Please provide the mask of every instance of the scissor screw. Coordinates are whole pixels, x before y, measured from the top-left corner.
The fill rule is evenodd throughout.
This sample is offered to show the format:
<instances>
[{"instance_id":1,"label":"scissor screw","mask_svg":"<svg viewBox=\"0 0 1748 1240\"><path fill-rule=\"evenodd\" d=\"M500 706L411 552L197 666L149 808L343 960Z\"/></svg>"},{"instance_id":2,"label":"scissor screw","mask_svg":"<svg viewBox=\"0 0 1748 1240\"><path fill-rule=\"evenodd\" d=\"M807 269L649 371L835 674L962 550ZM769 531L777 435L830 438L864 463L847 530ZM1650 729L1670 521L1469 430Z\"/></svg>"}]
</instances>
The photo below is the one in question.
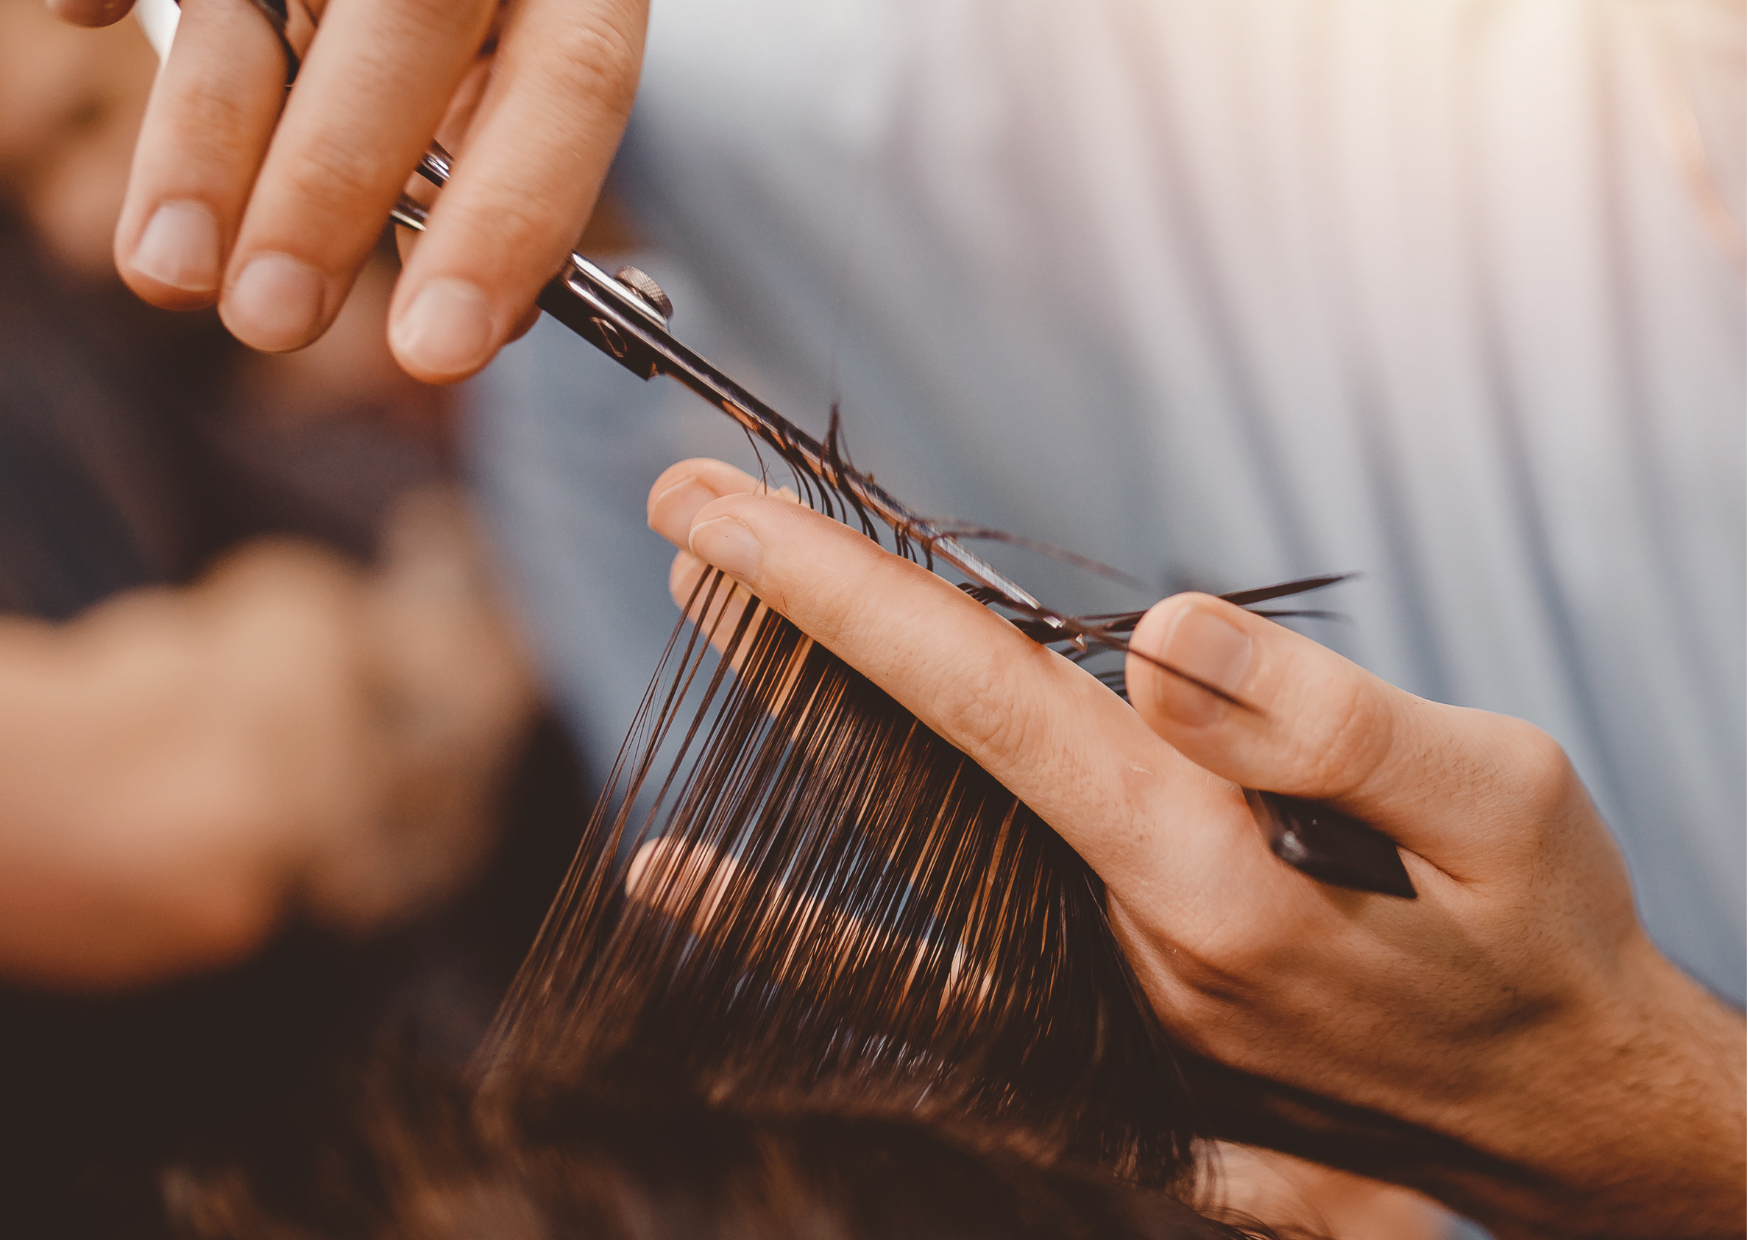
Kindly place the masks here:
<instances>
[{"instance_id":1,"label":"scissor screw","mask_svg":"<svg viewBox=\"0 0 1748 1240\"><path fill-rule=\"evenodd\" d=\"M627 265L622 267L615 273L615 277L665 319L670 318L673 312L672 302L654 279L636 267Z\"/></svg>"}]
</instances>

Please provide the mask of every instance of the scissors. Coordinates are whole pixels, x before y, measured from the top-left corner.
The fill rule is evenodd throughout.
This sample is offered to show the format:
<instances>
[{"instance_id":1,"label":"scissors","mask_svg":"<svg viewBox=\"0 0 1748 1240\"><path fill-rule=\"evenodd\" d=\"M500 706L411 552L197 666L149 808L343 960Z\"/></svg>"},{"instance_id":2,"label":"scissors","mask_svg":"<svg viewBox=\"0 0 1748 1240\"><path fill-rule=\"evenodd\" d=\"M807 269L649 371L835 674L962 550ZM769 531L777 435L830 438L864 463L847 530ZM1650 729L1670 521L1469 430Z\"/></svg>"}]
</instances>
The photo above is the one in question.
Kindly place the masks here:
<instances>
[{"instance_id":1,"label":"scissors","mask_svg":"<svg viewBox=\"0 0 1748 1240\"><path fill-rule=\"evenodd\" d=\"M1085 651L1088 636L1126 650L1127 646L1048 611L1029 593L928 519L911 511L871 479L848 466L747 389L675 338L667 328L673 305L653 279L635 267L621 267L613 276L573 251L564 270L545 287L536 301L540 308L645 381L662 374L674 378L786 455L799 453L816 477L826 479L861 505L956 568L978 586L976 597L1000 603L1033 619L1022 627L1043 642L1067 642ZM1277 857L1325 883L1411 899L1417 895L1393 840L1332 806L1274 793L1246 789L1245 798ZM434 146L420 161L418 173L439 188L448 180L452 161L440 146ZM423 231L427 209L403 195L390 214L398 224Z\"/></svg>"},{"instance_id":2,"label":"scissors","mask_svg":"<svg viewBox=\"0 0 1748 1240\"><path fill-rule=\"evenodd\" d=\"M635 267L622 267L613 275L573 251L560 274L550 281L536 300L540 308L646 382L662 374L675 379L787 456L800 456L809 472L848 495L851 504L865 509L958 570L997 601L1049 623L1054 619L1036 598L927 517L914 512L670 333L671 302L653 279ZM440 188L450 176L451 160L441 146L434 145L421 159L417 173ZM390 213L394 222L421 232L426 226L426 209L403 194ZM1066 622L1056 621L1062 640L1085 642Z\"/></svg>"},{"instance_id":3,"label":"scissors","mask_svg":"<svg viewBox=\"0 0 1748 1240\"><path fill-rule=\"evenodd\" d=\"M1061 640L1085 645L1085 637L1060 622L1028 592L934 522L913 511L683 343L667 330L673 305L653 279L635 268L625 266L612 275L574 251L561 271L536 299L542 309L642 379L671 376L736 420L744 428L843 493L849 501L951 565L995 599L1061 631ZM315 34L317 21L302 0L252 0L277 36L286 62L286 88L291 87ZM161 58L167 54L181 0L141 0L136 15ZM442 146L434 143L421 160L416 172L439 189L449 180L453 160ZM397 224L423 232L428 208L403 194L390 214Z\"/></svg>"},{"instance_id":4,"label":"scissors","mask_svg":"<svg viewBox=\"0 0 1748 1240\"><path fill-rule=\"evenodd\" d=\"M1091 643L1127 652L1123 626L1087 622L1053 612L936 522L913 511L842 459L835 447L822 444L674 336L668 329L674 306L655 280L628 265L611 274L575 251L536 299L540 308L646 382L662 374L678 381L842 496L859 515L872 514L927 555L952 565L970 581L972 596L1019 613L1018 627L1038 641L1086 651ZM1327 884L1409 899L1417 894L1393 840L1335 807L1278 793L1245 789L1246 802L1280 860ZM288 90L314 36L317 22L301 0L252 0L272 27L284 51ZM167 50L179 0L141 0L140 19L162 57ZM435 142L421 159L416 172L439 190L449 181L454 159ZM423 232L429 209L403 193L389 215L398 225ZM1243 602L1315 587L1302 582L1233 599ZM1209 692L1236 703L1228 694L1185 676Z\"/></svg>"}]
</instances>

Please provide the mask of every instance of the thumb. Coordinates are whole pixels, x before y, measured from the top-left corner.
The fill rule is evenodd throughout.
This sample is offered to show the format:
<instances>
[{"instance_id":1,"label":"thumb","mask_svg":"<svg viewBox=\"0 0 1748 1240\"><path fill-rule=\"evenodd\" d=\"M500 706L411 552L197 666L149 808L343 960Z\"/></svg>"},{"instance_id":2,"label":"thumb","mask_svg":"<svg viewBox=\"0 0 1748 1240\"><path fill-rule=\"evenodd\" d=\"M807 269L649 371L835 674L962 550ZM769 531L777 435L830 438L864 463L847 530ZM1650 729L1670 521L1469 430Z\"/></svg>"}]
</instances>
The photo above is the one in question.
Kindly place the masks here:
<instances>
[{"instance_id":1,"label":"thumb","mask_svg":"<svg viewBox=\"0 0 1748 1240\"><path fill-rule=\"evenodd\" d=\"M1297 633L1206 594L1184 594L1155 605L1134 632L1126 672L1132 703L1150 727L1199 766L1246 787L1327 802L1355 815L1454 876L1472 876L1491 867L1501 835L1522 819L1530 801L1564 794L1576 780L1562 750L1542 731L1512 718L1428 702L1405 692ZM1161 663L1230 695L1230 702L1160 667Z\"/></svg>"}]
</instances>

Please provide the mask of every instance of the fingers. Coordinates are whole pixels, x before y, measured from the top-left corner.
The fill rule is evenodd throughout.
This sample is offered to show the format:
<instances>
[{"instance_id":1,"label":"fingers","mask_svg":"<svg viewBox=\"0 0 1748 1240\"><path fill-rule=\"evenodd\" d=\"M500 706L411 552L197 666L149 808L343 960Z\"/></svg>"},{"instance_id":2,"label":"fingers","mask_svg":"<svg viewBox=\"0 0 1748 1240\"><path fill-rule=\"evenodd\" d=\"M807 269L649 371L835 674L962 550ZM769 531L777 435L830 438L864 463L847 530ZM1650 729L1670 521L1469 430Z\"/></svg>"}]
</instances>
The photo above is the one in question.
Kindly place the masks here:
<instances>
[{"instance_id":1,"label":"fingers","mask_svg":"<svg viewBox=\"0 0 1748 1240\"><path fill-rule=\"evenodd\" d=\"M671 572L670 587L676 601L684 607L701 572L709 571L709 566L685 550L690 521L700 508L715 499L733 494L767 494L791 503L800 503L795 489L785 486L775 488L726 463L707 458L696 458L677 463L663 472L652 486L647 503L648 525L680 548Z\"/></svg>"},{"instance_id":2,"label":"fingers","mask_svg":"<svg viewBox=\"0 0 1748 1240\"><path fill-rule=\"evenodd\" d=\"M388 212L475 59L494 12L490 0L463 0L445 5L424 0L333 0L304 62L252 194L227 270L220 311L228 328L246 343L269 352L298 348L318 337L338 311L353 279L378 237Z\"/></svg>"},{"instance_id":3,"label":"fingers","mask_svg":"<svg viewBox=\"0 0 1748 1240\"><path fill-rule=\"evenodd\" d=\"M522 325L539 290L559 270L585 224L628 117L640 68L647 0L528 0L513 12L497 52L494 70L457 161L455 172L431 214L428 230L405 270L391 312L391 342L402 365L417 377L437 382L473 374Z\"/></svg>"},{"instance_id":4,"label":"fingers","mask_svg":"<svg viewBox=\"0 0 1748 1240\"><path fill-rule=\"evenodd\" d=\"M184 310L209 305L218 298L225 262L284 99L282 54L271 28L248 0L185 0L172 55L158 76L136 146L127 194L115 237L116 269L135 292L155 306Z\"/></svg>"},{"instance_id":5,"label":"fingers","mask_svg":"<svg viewBox=\"0 0 1748 1240\"><path fill-rule=\"evenodd\" d=\"M188 310L216 300L232 334L257 349L280 352L308 345L330 325L422 151L443 122L467 127L452 182L433 210L427 235L408 258L390 313L390 345L408 373L434 383L471 375L531 323L534 297L560 266L583 228L629 113L641 59L648 0L528 0L509 9L488 81L477 56L499 7L491 0L332 0L288 97L277 38L250 0L187 0L172 55L153 95L116 240L117 268L140 295L157 305Z\"/></svg>"},{"instance_id":6,"label":"fingers","mask_svg":"<svg viewBox=\"0 0 1748 1240\"><path fill-rule=\"evenodd\" d=\"M1451 876L1470 881L1510 873L1546 845L1548 824L1589 811L1564 752L1543 732L1518 720L1426 702L1401 691L1302 636L1207 595L1184 595L1156 606L1137 630L1127 672L1138 719L1071 666L1041 649L937 578L882 552L865 538L809 512L756 497L754 480L717 462L687 462L665 473L651 500L651 525L696 557L724 570L856 667L1029 802L1110 879L1135 860L1110 859L1112 821L1145 821L1149 805L1182 822L1185 796L1201 798L1211 816L1202 841L1173 840L1176 860L1189 848L1246 850L1238 835L1220 836L1227 813L1175 765L1182 756L1231 783L1332 802L1358 815ZM1161 670L1146 654L1233 695L1238 707ZM1171 745L1152 751L1133 732L1142 721Z\"/></svg>"},{"instance_id":7,"label":"fingers","mask_svg":"<svg viewBox=\"0 0 1748 1240\"><path fill-rule=\"evenodd\" d=\"M651 488L647 510L650 527L680 547L670 569L669 591L680 608L693 610L693 619L703 627L719 647L736 626L747 597L743 590L720 591L714 596L702 599L696 595L702 579L713 568L684 548L692 516L704 505L724 495L762 493L765 485L726 463L705 458L682 461L664 471Z\"/></svg>"},{"instance_id":8,"label":"fingers","mask_svg":"<svg viewBox=\"0 0 1748 1240\"><path fill-rule=\"evenodd\" d=\"M664 471L652 485L649 495L647 512L650 528L663 535L682 549L686 548L691 516L704 505L725 495L758 493L764 489L763 483L740 470L723 462L707 458L696 458L677 463Z\"/></svg>"},{"instance_id":9,"label":"fingers","mask_svg":"<svg viewBox=\"0 0 1748 1240\"><path fill-rule=\"evenodd\" d=\"M753 649L750 641L733 642L752 595L731 580L712 589L707 579L716 569L682 548L670 565L669 594L720 651L727 651L732 664L738 671ZM692 515L707 502L726 494L767 493L766 485L725 463L698 458L669 467L651 488L648 506L650 526L658 532L687 529ZM797 649L791 674L770 687L770 708L775 712L790 691L806 660L807 644ZM746 631L750 635L762 621L765 605L761 602ZM770 493L795 503L799 497L786 486Z\"/></svg>"},{"instance_id":10,"label":"fingers","mask_svg":"<svg viewBox=\"0 0 1748 1240\"><path fill-rule=\"evenodd\" d=\"M1427 702L1404 692L1299 634L1208 595L1186 594L1162 601L1149 612L1133 635L1134 648L1229 693L1251 710L1222 701L1132 653L1126 668L1131 699L1142 718L1178 750L1208 770L1242 785L1332 802L1385 831L1398 842L1457 876L1485 873L1503 858L1500 824L1521 822L1551 805L1569 803L1576 780L1564 755L1547 734L1519 720Z\"/></svg>"},{"instance_id":11,"label":"fingers","mask_svg":"<svg viewBox=\"0 0 1748 1240\"><path fill-rule=\"evenodd\" d=\"M1201 772L1159 740L1123 702L1080 669L1048 651L932 573L883 551L866 537L798 505L751 494L754 481L717 463L688 462L664 474L651 505L651 524L672 541L730 574L893 696L939 735L965 752L1035 809L1113 885L1135 898L1168 899L1187 911L1223 903L1230 883L1262 883L1264 891L1294 877L1270 856L1236 789Z\"/></svg>"}]
</instances>

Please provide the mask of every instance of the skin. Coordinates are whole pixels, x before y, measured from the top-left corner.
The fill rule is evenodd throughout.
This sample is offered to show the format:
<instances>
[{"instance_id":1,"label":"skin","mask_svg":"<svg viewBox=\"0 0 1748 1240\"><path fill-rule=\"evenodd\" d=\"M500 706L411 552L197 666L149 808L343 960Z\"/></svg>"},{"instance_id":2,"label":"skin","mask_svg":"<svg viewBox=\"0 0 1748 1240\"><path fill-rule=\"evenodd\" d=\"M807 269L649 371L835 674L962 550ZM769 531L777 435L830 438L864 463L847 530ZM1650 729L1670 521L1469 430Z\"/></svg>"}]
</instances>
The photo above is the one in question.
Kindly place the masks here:
<instances>
[{"instance_id":1,"label":"skin","mask_svg":"<svg viewBox=\"0 0 1748 1240\"><path fill-rule=\"evenodd\" d=\"M5 0L0 5L0 196L29 226L42 245L60 265L85 277L107 277L112 269L110 242L125 190L126 172L157 64L148 43L133 23L94 33L71 29L32 0Z\"/></svg>"},{"instance_id":2,"label":"skin","mask_svg":"<svg viewBox=\"0 0 1748 1240\"><path fill-rule=\"evenodd\" d=\"M650 525L681 549L673 578L679 594L706 562L723 569L859 670L1020 795L1104 876L1114 922L1154 1007L1183 1044L1259 1090L1291 1086L1314 1114L1303 1126L1320 1159L1421 1189L1511 1236L1739 1236L1743 1227L1743 1020L1661 958L1637 922L1623 862L1561 749L1546 734L1518 720L1424 701L1398 690L1305 638L1203 594L1178 595L1153 607L1133 638L1138 649L1224 688L1250 707L1238 709L1132 656L1127 670L1134 708L937 577L801 506L759 494L756 480L716 461L675 465L651 488ZM1272 857L1238 790L1246 785L1331 801L1396 840L1420 897L1411 902L1323 887ZM1316 1122L1318 1108L1387 1118L1402 1134L1386 1152Z\"/></svg>"},{"instance_id":3,"label":"skin","mask_svg":"<svg viewBox=\"0 0 1748 1240\"><path fill-rule=\"evenodd\" d=\"M1197 644L1255 711L1236 711L1137 661L1129 669L1134 711L946 585L793 507L738 494L748 483L692 462L705 499L658 496L651 520L680 546L729 569L1019 792L1106 876L1114 919L1156 1007L1188 1045L1252 1078L1408 1122L1487 1156L1515 1174L1452 1173L1436 1164L1379 1168L1485 1217L1501 1234L1702 1235L1741 1233L1742 1023L1660 958L1637 926L1620 860L1558 746L1527 724L1414 700L1300 638L1202 596L1166 600L1136 634L1137 644L1193 670ZM635 0L527 0L499 11L487 0L335 0L289 99L276 40L245 0L188 0L175 51L152 96L114 246L119 271L148 302L175 309L213 303L244 342L274 352L305 346L330 324L425 143L435 134L463 158L394 291L388 334L397 359L414 376L440 382L470 375L531 320L530 304L587 219L634 95L647 5ZM1409 906L1320 888L1269 857L1235 789L1241 783L1330 800L1371 820L1398 840L1422 899ZM142 239L166 203L210 232L209 245L181 246L172 265L141 263ZM251 263L272 256L296 265L299 297L248 297ZM61 15L88 26L117 21L129 0L54 0ZM1209 615L1240 634L1212 645L1191 638ZM1366 1171L1364 1151L1328 1153ZM495 55L478 52L500 16Z\"/></svg>"},{"instance_id":4,"label":"skin","mask_svg":"<svg viewBox=\"0 0 1748 1240\"><path fill-rule=\"evenodd\" d=\"M291 916L348 933L366 932L414 914L461 881L489 844L496 817L495 789L532 710L533 692L518 641L497 604L469 521L452 498L415 496L390 521L377 564L369 570L306 544L264 540L239 549L189 588L127 592L63 626L0 616L0 977L64 990L132 987L241 960ZM0 193L62 270L76 276L106 276L131 153L158 64L134 22L94 32L72 29L32 0L0 0ZM234 404L260 421L242 434L266 443L295 426L366 408L440 445L446 401L399 372L382 338L394 277L388 263L369 263L328 338L290 357L253 357L237 371Z\"/></svg>"},{"instance_id":5,"label":"skin","mask_svg":"<svg viewBox=\"0 0 1748 1240\"><path fill-rule=\"evenodd\" d=\"M263 540L237 551L192 588L129 591L63 626L6 617L0 630L0 977L64 991L136 987L242 959L294 913L341 933L364 933L413 914L455 887L490 844L499 786L532 711L533 691L516 639L486 591L469 530L454 503L423 495L403 508L390 527L382 568L370 573L307 544Z\"/></svg>"},{"instance_id":6,"label":"skin","mask_svg":"<svg viewBox=\"0 0 1748 1240\"><path fill-rule=\"evenodd\" d=\"M405 265L391 302L389 340L399 363L416 378L442 383L471 375L532 321L534 297L562 264L588 219L634 98L647 16L647 0L523 0L501 7L492 0L335 0L308 6L321 24L292 90L285 92L283 55L271 29L249 0L186 0L171 56L156 82L139 139L113 249L121 277L149 303L177 310L216 304L229 329L248 345L273 352L303 348L330 326L423 151L436 136L458 157L455 175L433 208L429 231ZM79 25L107 25L130 11L130 0L53 0L50 8ZM164 206L179 226L157 230L154 245L141 246Z\"/></svg>"}]
</instances>

